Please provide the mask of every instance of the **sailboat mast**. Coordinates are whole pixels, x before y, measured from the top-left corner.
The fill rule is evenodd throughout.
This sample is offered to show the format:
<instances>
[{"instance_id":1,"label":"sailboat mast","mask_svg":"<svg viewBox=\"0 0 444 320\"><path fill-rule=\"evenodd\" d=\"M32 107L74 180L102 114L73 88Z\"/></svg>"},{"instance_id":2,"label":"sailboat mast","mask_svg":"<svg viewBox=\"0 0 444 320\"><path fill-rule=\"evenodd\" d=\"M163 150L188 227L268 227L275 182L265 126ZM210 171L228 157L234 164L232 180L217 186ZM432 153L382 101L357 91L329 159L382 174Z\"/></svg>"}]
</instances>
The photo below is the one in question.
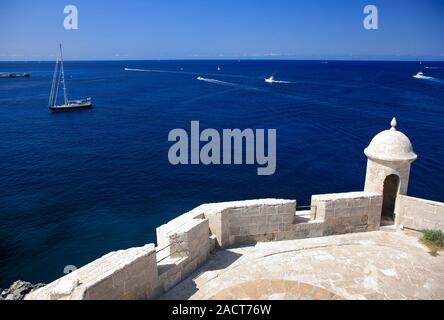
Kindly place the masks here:
<instances>
[{"instance_id":1,"label":"sailboat mast","mask_svg":"<svg viewBox=\"0 0 444 320\"><path fill-rule=\"evenodd\" d=\"M56 84L58 76L57 77L58 71L58 66L59 58L57 55L57 58L54 70L53 79L52 83L50 96L49 101L49 106L55 105L56 99L55 92Z\"/></svg>"},{"instance_id":2,"label":"sailboat mast","mask_svg":"<svg viewBox=\"0 0 444 320\"><path fill-rule=\"evenodd\" d=\"M62 50L62 46L60 42L60 49L61 67L61 74L63 86L63 90L65 105L68 105L68 102L66 89L64 73L63 55Z\"/></svg>"}]
</instances>

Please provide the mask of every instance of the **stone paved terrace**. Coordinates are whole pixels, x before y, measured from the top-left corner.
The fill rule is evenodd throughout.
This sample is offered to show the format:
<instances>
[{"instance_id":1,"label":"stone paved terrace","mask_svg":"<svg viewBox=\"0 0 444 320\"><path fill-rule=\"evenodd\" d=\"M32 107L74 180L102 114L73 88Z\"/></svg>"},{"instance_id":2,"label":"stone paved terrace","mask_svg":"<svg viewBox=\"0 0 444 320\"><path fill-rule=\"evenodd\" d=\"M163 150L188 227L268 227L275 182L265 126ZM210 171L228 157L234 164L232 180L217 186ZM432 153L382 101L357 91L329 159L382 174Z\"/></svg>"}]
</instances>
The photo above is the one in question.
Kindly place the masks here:
<instances>
[{"instance_id":1,"label":"stone paved terrace","mask_svg":"<svg viewBox=\"0 0 444 320\"><path fill-rule=\"evenodd\" d=\"M418 234L414 233L409 234L389 228L380 231L309 239L262 243L216 251L210 258L207 263L161 297L161 299L444 299L444 256L433 257L428 253L428 249L418 242Z\"/></svg>"}]
</instances>

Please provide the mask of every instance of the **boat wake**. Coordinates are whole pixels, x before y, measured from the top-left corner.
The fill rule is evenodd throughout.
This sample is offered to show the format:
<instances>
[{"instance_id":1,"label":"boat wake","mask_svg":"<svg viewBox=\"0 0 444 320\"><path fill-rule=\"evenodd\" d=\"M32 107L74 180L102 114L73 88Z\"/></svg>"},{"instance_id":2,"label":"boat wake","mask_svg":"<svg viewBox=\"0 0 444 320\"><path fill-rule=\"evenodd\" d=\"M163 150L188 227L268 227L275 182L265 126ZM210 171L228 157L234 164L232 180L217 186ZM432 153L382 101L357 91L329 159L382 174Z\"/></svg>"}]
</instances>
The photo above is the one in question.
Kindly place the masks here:
<instances>
[{"instance_id":1,"label":"boat wake","mask_svg":"<svg viewBox=\"0 0 444 320\"><path fill-rule=\"evenodd\" d=\"M241 84L228 82L215 79L207 78L205 78L201 76L200 76L196 78L196 80L214 84L219 85L227 86L239 89L245 90L260 91L265 91L259 88Z\"/></svg>"},{"instance_id":2,"label":"boat wake","mask_svg":"<svg viewBox=\"0 0 444 320\"><path fill-rule=\"evenodd\" d=\"M293 83L289 81L275 80L271 83L289 84Z\"/></svg>"},{"instance_id":3,"label":"boat wake","mask_svg":"<svg viewBox=\"0 0 444 320\"><path fill-rule=\"evenodd\" d=\"M428 76L424 76L423 73L418 73L417 75L413 76L416 79L422 80L426 80L443 85L444 85L444 80Z\"/></svg>"},{"instance_id":4,"label":"boat wake","mask_svg":"<svg viewBox=\"0 0 444 320\"><path fill-rule=\"evenodd\" d=\"M241 84L228 82L210 78L206 78L202 76L211 76L240 78L253 79L261 79L259 78L251 77L239 75L227 74L198 73L194 72L181 71L167 70L141 69L131 68L124 68L125 71L136 72L166 73L174 74L187 75L198 75L197 80L215 84L227 86L235 87L247 90L254 90L263 91L262 89ZM287 84L293 83L294 82L286 81L276 80L272 77L268 78L270 79L266 79L266 82L270 83Z\"/></svg>"},{"instance_id":5,"label":"boat wake","mask_svg":"<svg viewBox=\"0 0 444 320\"><path fill-rule=\"evenodd\" d=\"M162 73L176 74L185 75L194 75L201 76L199 75L212 76L219 76L235 78L253 79L257 79L258 78L239 75L222 73L224 74L218 73L201 73L185 71L181 68L181 71L167 70L144 69L125 68L123 69L126 71L137 72L141 72Z\"/></svg>"},{"instance_id":6,"label":"boat wake","mask_svg":"<svg viewBox=\"0 0 444 320\"><path fill-rule=\"evenodd\" d=\"M271 77L265 79L265 82L271 84L275 83L282 84L289 84L293 82L279 80L275 80L274 77L275 76L271 76Z\"/></svg>"},{"instance_id":7,"label":"boat wake","mask_svg":"<svg viewBox=\"0 0 444 320\"><path fill-rule=\"evenodd\" d=\"M238 84L227 82L215 79L213 79L205 78L200 76L196 78L198 81L202 81L211 83L216 84L228 86L239 86Z\"/></svg>"},{"instance_id":8,"label":"boat wake","mask_svg":"<svg viewBox=\"0 0 444 320\"><path fill-rule=\"evenodd\" d=\"M177 71L159 70L141 69L128 68L124 68L125 71L138 72L147 72L164 73L169 73L184 74L188 74L185 72Z\"/></svg>"},{"instance_id":9,"label":"boat wake","mask_svg":"<svg viewBox=\"0 0 444 320\"><path fill-rule=\"evenodd\" d=\"M430 79L426 79L424 80L428 80L435 83L442 85L444 85L444 80L436 78L430 77L428 78Z\"/></svg>"}]
</instances>

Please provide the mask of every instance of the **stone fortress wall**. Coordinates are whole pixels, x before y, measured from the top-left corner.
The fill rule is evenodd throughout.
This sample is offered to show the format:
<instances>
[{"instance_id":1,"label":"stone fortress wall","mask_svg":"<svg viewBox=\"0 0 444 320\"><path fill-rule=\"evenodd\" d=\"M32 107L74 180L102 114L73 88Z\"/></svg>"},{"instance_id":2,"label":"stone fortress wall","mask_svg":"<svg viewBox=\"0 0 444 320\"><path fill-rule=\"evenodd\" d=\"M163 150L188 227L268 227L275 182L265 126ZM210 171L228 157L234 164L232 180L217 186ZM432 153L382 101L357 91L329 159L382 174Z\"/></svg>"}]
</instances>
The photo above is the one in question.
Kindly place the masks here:
<instances>
[{"instance_id":1,"label":"stone fortress wall","mask_svg":"<svg viewBox=\"0 0 444 320\"><path fill-rule=\"evenodd\" d=\"M310 210L299 211L295 200L268 199L208 204L204 204L184 214L157 228L157 247L153 244L110 253L26 296L28 300L45 300L154 299L177 284L206 262L214 249L258 242L300 239L350 233L376 231L380 228L384 203L388 198L384 189L386 176L397 175L399 181L394 200L396 204L394 208L395 226L418 230L427 229L444 229L444 204L406 196L410 166L415 158L409 139L397 130L395 118L392 122L392 128L377 135L366 151L369 161L365 186L365 191L359 192L317 195L312 197Z\"/></svg>"},{"instance_id":2,"label":"stone fortress wall","mask_svg":"<svg viewBox=\"0 0 444 320\"><path fill-rule=\"evenodd\" d=\"M416 198L403 195L399 195L398 202L396 207L397 225L403 228L407 228L415 230L440 230L444 231L444 203Z\"/></svg>"},{"instance_id":3,"label":"stone fortress wall","mask_svg":"<svg viewBox=\"0 0 444 320\"><path fill-rule=\"evenodd\" d=\"M313 196L312 211L306 222L298 222L295 200L284 200L272 199L206 204L178 217L157 229L158 248L151 244L143 247L113 252L28 295L26 299L79 299L83 300L96 299L153 299L177 284L206 261L214 248L224 248L240 244L249 244L262 241L272 241L318 237L328 235L378 230L383 196L375 193L356 192L349 193Z\"/></svg>"}]
</instances>

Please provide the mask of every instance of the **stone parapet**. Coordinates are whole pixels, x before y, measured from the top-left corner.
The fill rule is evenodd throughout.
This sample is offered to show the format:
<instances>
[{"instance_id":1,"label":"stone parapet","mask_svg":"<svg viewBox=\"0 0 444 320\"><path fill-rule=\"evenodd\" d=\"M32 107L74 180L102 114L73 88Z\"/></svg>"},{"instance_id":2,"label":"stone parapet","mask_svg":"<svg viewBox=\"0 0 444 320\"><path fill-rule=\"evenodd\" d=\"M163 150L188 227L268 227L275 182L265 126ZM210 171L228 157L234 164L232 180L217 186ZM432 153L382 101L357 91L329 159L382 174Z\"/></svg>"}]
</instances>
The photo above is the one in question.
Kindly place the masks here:
<instances>
[{"instance_id":1,"label":"stone parapet","mask_svg":"<svg viewBox=\"0 0 444 320\"><path fill-rule=\"evenodd\" d=\"M379 229L381 218L381 214L383 198L381 194L369 192L352 192L348 193L344 193L317 195L312 197L312 207L316 209L316 215L317 219L324 221L324 229L323 234L324 236L336 234L340 234L358 232L374 231Z\"/></svg>"},{"instance_id":2,"label":"stone parapet","mask_svg":"<svg viewBox=\"0 0 444 320\"><path fill-rule=\"evenodd\" d=\"M167 291L184 279L201 265L206 262L212 250L242 244L260 242L310 238L336 234L377 230L380 222L382 201L382 195L375 193L360 192L312 196L312 212L308 211L310 218L296 219L296 200L268 199L206 204L202 205L184 214L157 228L157 249L153 244L140 248L135 248L111 253L36 291L26 297L28 299L55 299L59 300L76 299L91 300L138 299L152 299ZM300 214L305 216L306 212Z\"/></svg>"},{"instance_id":3,"label":"stone parapet","mask_svg":"<svg viewBox=\"0 0 444 320\"><path fill-rule=\"evenodd\" d=\"M209 205L206 209L205 216L210 220L210 228L212 232L216 237L218 247L225 247L234 245L264 241L270 241L277 240L281 232L288 230L293 223L295 218L296 206L296 200L290 200L263 199L265 200L257 200L221 203Z\"/></svg>"},{"instance_id":4,"label":"stone parapet","mask_svg":"<svg viewBox=\"0 0 444 320\"><path fill-rule=\"evenodd\" d=\"M140 300L149 299L155 296L156 289L159 285L158 278L155 246L152 244L142 247L112 252L57 280L40 289L37 290L26 296L27 300L130 300Z\"/></svg>"},{"instance_id":5,"label":"stone parapet","mask_svg":"<svg viewBox=\"0 0 444 320\"><path fill-rule=\"evenodd\" d=\"M444 231L444 203L421 199L402 195L398 197L396 209L396 225L416 230L423 230L427 229L432 230L439 230Z\"/></svg>"}]
</instances>

